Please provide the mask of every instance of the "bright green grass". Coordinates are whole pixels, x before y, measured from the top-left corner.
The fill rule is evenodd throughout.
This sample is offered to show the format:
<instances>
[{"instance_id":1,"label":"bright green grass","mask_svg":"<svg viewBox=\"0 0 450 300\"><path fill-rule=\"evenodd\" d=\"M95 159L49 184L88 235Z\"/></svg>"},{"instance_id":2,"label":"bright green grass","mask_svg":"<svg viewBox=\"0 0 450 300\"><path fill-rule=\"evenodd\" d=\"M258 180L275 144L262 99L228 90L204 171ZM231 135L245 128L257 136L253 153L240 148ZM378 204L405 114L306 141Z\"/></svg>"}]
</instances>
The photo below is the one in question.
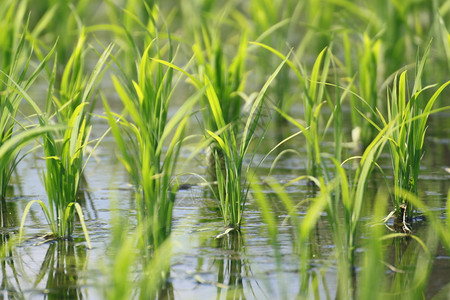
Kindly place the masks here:
<instances>
[{"instance_id":1,"label":"bright green grass","mask_svg":"<svg viewBox=\"0 0 450 300\"><path fill-rule=\"evenodd\" d=\"M442 221L416 196L429 115L447 108L447 98L438 96L445 93L450 65L450 40L448 30L450 3L446 0L392 1L388 0L256 1L220 3L209 0L165 1L108 0L101 22L94 18L101 1L4 1L0 2L0 101L0 172L2 208L6 207L4 193L12 172L22 157L18 152L27 142L37 139L45 151L44 183L50 203L33 201L25 209L22 226L32 203L40 203L55 236L68 238L73 232L75 211L84 227L81 206L75 201L85 163L91 129L90 121L97 83L110 83L102 77L104 64L113 49L106 47L91 75L86 75L85 61L92 40L116 42L120 51L110 56L117 67L112 84L125 110L115 114L114 98L105 92L104 105L111 130L117 143L119 158L130 175L136 196L138 229L129 236L116 237L110 272L113 289L104 292L107 298L156 298L169 272L172 213L178 187L177 164L189 120L200 102L203 115L202 132L205 137L196 149L211 145L216 188L212 188L225 224L238 231L243 222L252 174L252 144L260 145L266 133L258 135L257 127L263 127L263 104L271 101L273 110L299 130L281 139L269 156L282 144L303 133L306 140L307 171L293 180L309 179L317 186L315 198L307 201L310 205L303 219L299 219L294 202L274 180L266 179L284 205L295 230L294 246L300 257L300 298L319 297L318 276L311 268L311 232L325 211L334 242L338 279L337 295L340 299L395 297L402 295L411 298L423 296L438 237L449 252L448 221ZM377 162L387 143L390 147L395 188L391 194L398 217L410 216L414 207L423 212L432 228L425 243L408 231L385 236L381 228L364 227L363 208L369 207L367 190L375 166L385 175L385 169ZM395 262L395 268L417 267L412 272L395 274L392 280L384 280L385 242L393 240L401 251L400 239L409 236L421 247ZM270 241L277 253L281 252L276 238L279 224L257 183L252 182L256 200L268 226ZM360 128L363 152L361 157L344 158L344 142L350 139L350 132L346 130L345 113L352 117L352 126ZM175 77L173 68L184 73L197 91L195 95L185 86L176 103L183 103L172 117L168 116L179 77ZM50 81L44 113L27 93L37 78ZM18 122L22 97L36 111L25 119L32 120L37 114L41 127ZM415 84L410 89L407 81L418 49L427 49L423 59L416 62ZM378 201L370 213L378 221L386 212L385 201ZM324 152L325 137L332 129L334 133L331 154ZM432 86L422 87L422 81L440 82L435 92ZM137 285L131 283L135 268L141 271ZM380 286L383 295L372 293L372 285ZM134 249L143 259L127 256ZM248 96L246 92L261 86L261 90ZM48 61L57 52L53 69ZM357 247L364 247L365 253L358 255ZM353 267L361 265L363 270L358 274ZM348 164L357 160L355 171ZM29 25L25 20L31 10ZM435 42L426 48L431 37Z\"/></svg>"}]
</instances>

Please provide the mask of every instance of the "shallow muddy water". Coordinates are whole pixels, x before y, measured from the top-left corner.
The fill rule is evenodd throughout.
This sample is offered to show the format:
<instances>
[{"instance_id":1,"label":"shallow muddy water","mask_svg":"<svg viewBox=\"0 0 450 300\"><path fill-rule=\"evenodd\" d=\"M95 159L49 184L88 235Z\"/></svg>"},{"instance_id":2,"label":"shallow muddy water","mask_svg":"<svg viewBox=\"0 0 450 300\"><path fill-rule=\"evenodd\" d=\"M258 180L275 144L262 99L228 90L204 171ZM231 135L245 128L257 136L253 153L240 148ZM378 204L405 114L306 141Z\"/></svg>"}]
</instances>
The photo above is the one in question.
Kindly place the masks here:
<instances>
[{"instance_id":1,"label":"shallow muddy water","mask_svg":"<svg viewBox=\"0 0 450 300\"><path fill-rule=\"evenodd\" d=\"M259 209L252 199L251 195L246 207L241 235L230 235L220 239L213 238L224 229L214 200L209 197L206 188L196 185L198 181L194 176L180 176L180 182L193 185L178 192L173 219L173 253L167 293L177 299L294 299L299 290L299 259L294 250L294 231L290 223L282 224L286 214L281 203L274 203L275 213L280 222L278 237L281 255L281 266L277 267L277 257L269 241L268 233ZM111 237L111 206L117 207L121 213L134 221L135 207L133 195L126 173L115 155L115 145L112 137L107 136L90 161L85 172L87 182L84 186L85 199L81 200L93 248L87 251L81 230L77 228L73 241L43 243L35 236L45 234L48 230L43 213L37 205L32 208L26 222L26 235L28 239L15 249L2 264L1 276L2 280L1 298L34 299L102 299L107 286L106 257ZM432 117L421 173L419 194L429 206L445 215L446 196L450 181L450 173L445 169L450 167L450 119L448 114L439 114ZM11 219L15 225L1 234L4 239L7 232L17 231L23 209L30 200L39 199L47 201L41 178L43 163L40 154L28 155L19 166L13 179L8 200ZM323 213L314 231L311 247L313 256L310 273L318 278L319 294L324 299L329 292L333 299L337 286L335 261L332 255L334 247L326 215ZM427 299L450 288L450 259L443 247L439 246L427 290ZM283 184L304 173L305 160L292 155L281 158L271 174ZM291 129L287 127L281 132L269 130L262 147L258 148L255 161L259 160ZM287 191L296 202L315 195L304 181L288 187ZM205 173L206 157L202 154L191 162L188 169L201 174ZM269 157L256 173L262 178L267 175L274 157ZM418 236L426 235L427 221L417 221L413 228ZM374 191L385 183L384 179L378 173L368 186ZM94 126L96 135L100 136L107 128L103 121L96 119ZM406 241L392 244L389 248L393 255L405 247ZM295 147L303 152L302 137L291 142L286 148ZM383 156L379 164L388 169L390 165L388 156ZM189 154L191 149L185 146L180 165ZM300 217L305 212L307 206L299 206ZM392 178L387 170L388 181ZM330 142L324 147L333 147ZM393 276L388 271L385 276Z\"/></svg>"}]
</instances>

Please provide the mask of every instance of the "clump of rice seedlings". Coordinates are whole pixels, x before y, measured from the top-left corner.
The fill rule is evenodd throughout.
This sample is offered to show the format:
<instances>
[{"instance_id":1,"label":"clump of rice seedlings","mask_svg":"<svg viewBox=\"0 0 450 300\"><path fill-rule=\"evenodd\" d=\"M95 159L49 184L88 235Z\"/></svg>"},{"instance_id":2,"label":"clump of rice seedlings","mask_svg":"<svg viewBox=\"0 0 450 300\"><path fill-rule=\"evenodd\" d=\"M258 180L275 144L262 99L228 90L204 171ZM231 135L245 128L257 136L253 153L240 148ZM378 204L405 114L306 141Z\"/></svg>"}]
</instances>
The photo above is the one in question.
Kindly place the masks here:
<instances>
[{"instance_id":1,"label":"clump of rice seedlings","mask_svg":"<svg viewBox=\"0 0 450 300\"><path fill-rule=\"evenodd\" d=\"M39 118L41 125L46 126L53 123L63 124L65 129L54 132L47 132L43 137L43 142L42 146L45 154L46 169L43 175L44 183L48 198L48 205L39 200L31 201L26 207L22 219L20 236L21 235L25 219L32 204L39 203L51 228L52 238L69 238L73 234L75 211L78 215L89 247L90 243L85 225L81 207L77 200L77 195L81 178L87 162L85 157L86 149L91 142L89 138L91 130L90 118L94 105L94 93L96 85L103 72L103 67L113 47L108 47L100 57L91 74L87 76L84 70L85 65L84 58L86 52L85 45L85 34L82 30L78 43L63 72L58 92L54 93L54 84L56 77L56 60L53 69L47 98L45 114L40 113Z\"/></svg>"},{"instance_id":2,"label":"clump of rice seedlings","mask_svg":"<svg viewBox=\"0 0 450 300\"><path fill-rule=\"evenodd\" d=\"M0 88L2 92L0 95L0 147L13 137L16 115L18 111L20 102L20 98L13 88L8 87L9 80L15 80L21 85L25 79L26 70L20 73L22 68L28 64L24 60L25 34L20 34L21 24L24 18L24 1L19 4L12 1L6 1L0 5L0 17L3 21L0 27L0 67L2 72L0 75ZM0 216L1 226L6 227L7 223L6 216L7 216L6 199L5 200L7 186L17 163L17 157L13 155L9 161L5 161L5 165L1 166L0 173L0 202L1 207ZM16 11L16 19L13 18Z\"/></svg>"},{"instance_id":3,"label":"clump of rice seedlings","mask_svg":"<svg viewBox=\"0 0 450 300\"><path fill-rule=\"evenodd\" d=\"M166 68L156 60L167 54L169 60L173 60L172 46L170 38L167 47L160 48L158 40L147 45L141 57L137 62L137 79L112 77L115 88L125 108L122 116L116 114L111 111L105 99L104 103L112 133L119 149L119 158L130 175L135 191L139 224L146 234L142 237L147 250L155 251L170 236L172 225L172 212L178 185L174 178L178 159L189 117L195 104L198 100L199 93L188 98L170 119L168 115L171 98L174 91L172 68Z\"/></svg>"},{"instance_id":4,"label":"clump of rice seedlings","mask_svg":"<svg viewBox=\"0 0 450 300\"><path fill-rule=\"evenodd\" d=\"M383 123L390 122L395 122L396 125L392 131L389 141L391 158L394 174L394 192L393 199L396 215L402 226L404 231L409 232L410 230L405 222L413 217L413 207L408 202L403 192L406 191L416 196L420 169L420 162L424 153L424 142L426 137L427 123L428 118L433 112L433 107L437 99L442 92L450 83L450 80L440 86L432 96L428 98L425 90L429 89L433 86L428 86L423 89L421 83L423 71L430 47L430 45L426 50L422 60L417 62L414 86L409 95L406 71L402 72L399 77L395 77L393 89L388 96L388 114L386 120L380 115Z\"/></svg>"},{"instance_id":5,"label":"clump of rice seedlings","mask_svg":"<svg viewBox=\"0 0 450 300\"><path fill-rule=\"evenodd\" d=\"M8 224L7 218L6 195L6 190L11 177L17 165L25 155L20 155L18 150L22 148L30 141L47 130L43 128L33 130L26 133L27 126L17 122L20 105L23 97L27 100L33 108L37 107L31 98L22 96L22 94L28 90L43 69L47 61L54 51L54 47L42 60L31 73L30 67L33 52L26 40L27 33L27 24L23 26L26 5L25 1L18 2L12 1L4 1L0 6L0 55L0 133L0 147L2 147L2 152L0 170L0 220L1 226L6 227ZM18 140L18 135L24 139Z\"/></svg>"},{"instance_id":6,"label":"clump of rice seedlings","mask_svg":"<svg viewBox=\"0 0 450 300\"><path fill-rule=\"evenodd\" d=\"M200 80L173 64L162 60L157 60L161 63L169 66L187 75L193 82L196 87L203 87L204 89L209 108L211 111L213 124L217 131L206 130L207 137L215 142L215 146L218 151L213 153L216 165L215 169L217 181L217 190L212 189L215 196L219 203L219 207L226 229L226 233L233 231L239 231L242 223L242 218L247 198L249 185L247 176L249 175L253 157L245 168L244 161L248 154L249 147L254 137L260 118L266 92L269 86L273 81L287 60L283 61L268 79L251 104L250 110L242 132L236 132L234 123L225 123L225 115L222 109L221 104L213 84L206 74ZM263 136L258 139L259 144L262 140Z\"/></svg>"},{"instance_id":7,"label":"clump of rice seedlings","mask_svg":"<svg viewBox=\"0 0 450 300\"><path fill-rule=\"evenodd\" d=\"M219 206L226 227L235 230L239 231L242 223L242 217L246 203L249 185L247 180L250 173L251 161L245 168L244 160L247 156L250 144L252 141L260 118L266 92L270 84L275 78L283 66L285 62L284 60L269 78L257 95L252 105L244 128L240 136L233 129L233 123L225 123L219 100L212 86L206 82L206 93L210 107L214 114L214 120L219 131L215 132L207 130L207 134L211 136L217 144L218 151L214 153L216 164L217 192L216 198L219 200ZM260 143L263 136L258 138Z\"/></svg>"},{"instance_id":8,"label":"clump of rice seedlings","mask_svg":"<svg viewBox=\"0 0 450 300\"><path fill-rule=\"evenodd\" d=\"M203 98L203 126L205 130L215 132L227 125L231 127L230 129L234 135L238 134L242 127L240 120L243 103L243 94L246 82L245 65L247 45L247 33L242 33L239 45L236 54L231 63L228 63L224 47L219 38L215 38L219 33L214 34L209 31L207 27L202 27L201 34L196 34L196 42L193 47L194 54L196 61L197 77L199 84L194 83L199 91L205 86L211 85L211 93L207 93ZM216 168L223 168L220 163L222 154L217 141L213 139L210 146L209 167L212 181L216 180L217 171ZM210 97L217 97L212 101L219 107L212 107ZM215 156L219 157L219 164L216 164ZM223 120L219 120L217 116L218 112Z\"/></svg>"},{"instance_id":9,"label":"clump of rice seedlings","mask_svg":"<svg viewBox=\"0 0 450 300\"><path fill-rule=\"evenodd\" d=\"M225 124L233 124L236 132L240 129L238 120L240 120L243 101L242 94L244 91L246 80L245 64L248 40L247 42L247 32L242 32L238 47L235 55L230 63L227 62L224 46L218 38L210 38L216 35L211 33L204 29L203 32L203 41L204 47L201 47L200 37L197 38L197 42L194 49L198 70L197 75L200 80L209 80L220 101L218 103L222 112ZM209 130L214 131L220 129L214 119L212 108L208 106L210 110L203 116L207 119L205 127Z\"/></svg>"},{"instance_id":10,"label":"clump of rice seedlings","mask_svg":"<svg viewBox=\"0 0 450 300\"><path fill-rule=\"evenodd\" d=\"M246 35L244 34L237 54L232 63L228 66L224 57L222 46L218 40L211 42L209 34L205 29L202 36L203 42L199 42L194 46L195 56L197 60L198 70L197 76L192 75L170 63L162 61L161 62L181 71L189 76L196 88L205 90L204 102L207 107L204 116L205 134L211 141L211 152L214 163L212 171L218 186L212 190L219 202L219 207L226 227L231 230L240 230L244 208L246 202L248 190L247 176L250 171L250 164L245 168L244 162L260 118L265 93L271 83L282 68L283 62L267 81L254 99L249 99L250 111L243 129L239 122L241 117L242 95L243 86L245 81L244 66L246 47ZM200 45L204 45L205 51L201 51Z\"/></svg>"},{"instance_id":11,"label":"clump of rice seedlings","mask_svg":"<svg viewBox=\"0 0 450 300\"><path fill-rule=\"evenodd\" d=\"M348 159L342 163L337 160L340 156L339 150L333 155L325 153L320 153L323 164L327 159L331 162L335 172L333 177L329 172L332 167L328 167L323 176L316 178L310 177L320 189L318 195L315 200L311 200L312 204L307 213L317 219L321 212L325 211L329 223L335 251L338 272L337 297L343 299L354 299L357 287L355 283L356 273L356 250L359 244L359 236L361 232L361 214L367 195L366 190L369 179L377 160L385 145L392 127L392 122L381 131L366 149L361 157L356 157ZM343 165L352 159L361 159L354 174L350 176ZM302 239L304 248L307 241L306 229L311 228L304 225L306 218L301 222L301 232L305 232ZM338 104L335 113L335 124L339 123L342 117ZM305 288L302 293L303 297L307 297L308 289L308 282L302 283ZM287 207L290 214L295 213L296 207L291 204ZM289 185L296 181L306 179L308 176L301 176L286 184ZM335 134L339 134L340 130L335 130ZM307 261L306 255L301 261ZM288 203L286 199L282 203ZM307 265L302 268L308 269ZM300 251L308 251L304 249Z\"/></svg>"},{"instance_id":12,"label":"clump of rice seedlings","mask_svg":"<svg viewBox=\"0 0 450 300\"><path fill-rule=\"evenodd\" d=\"M304 119L301 123L275 106L275 108L282 116L295 126L301 130L306 139L307 159L306 174L315 178L322 176L320 151L320 144L323 139L323 135L320 131L320 114L322 106L326 103L325 97L328 73L330 68L331 56L331 47L323 49L317 57L309 77L300 62L293 62L275 49L264 44L258 43L254 43L268 50L279 57L287 60L287 65L293 70L297 77L300 85L303 91L302 95L304 112Z\"/></svg>"},{"instance_id":13,"label":"clump of rice seedlings","mask_svg":"<svg viewBox=\"0 0 450 300\"><path fill-rule=\"evenodd\" d=\"M172 213L179 182L174 178L176 174L178 159L190 115L200 96L199 92L188 98L178 110L169 118L169 108L175 87L172 68L166 68L156 60L167 56L172 60L172 43L169 38L167 46L160 48L160 39L149 43L136 63L138 76L136 79L112 77L115 88L124 106L122 116L112 112L105 98L104 103L109 124L119 150L119 158L130 176L134 187L137 209L138 226L134 233L127 237L120 238L120 242L115 242L112 276L113 287L106 292L108 299L122 299L135 295L143 299L156 299L161 290L168 276L170 263L170 236L172 228ZM137 281L131 278L135 268L141 271Z\"/></svg>"},{"instance_id":14,"label":"clump of rice seedlings","mask_svg":"<svg viewBox=\"0 0 450 300\"><path fill-rule=\"evenodd\" d=\"M356 157L348 159L341 163L333 156L326 154L322 154L323 160L328 159L332 162L335 170L334 177L321 185L321 193L326 193L327 202L326 211L331 230L333 241L336 246L336 254L339 272L338 293L339 297L343 299L352 299L355 287L352 278L355 278L356 255L356 251L358 244L358 237L360 233L362 209L367 195L366 189L371 174L378 158L388 140L388 136L392 130L393 122L385 126L368 146L361 157ZM354 175L350 177L343 165L349 161L357 158L360 160Z\"/></svg>"}]
</instances>

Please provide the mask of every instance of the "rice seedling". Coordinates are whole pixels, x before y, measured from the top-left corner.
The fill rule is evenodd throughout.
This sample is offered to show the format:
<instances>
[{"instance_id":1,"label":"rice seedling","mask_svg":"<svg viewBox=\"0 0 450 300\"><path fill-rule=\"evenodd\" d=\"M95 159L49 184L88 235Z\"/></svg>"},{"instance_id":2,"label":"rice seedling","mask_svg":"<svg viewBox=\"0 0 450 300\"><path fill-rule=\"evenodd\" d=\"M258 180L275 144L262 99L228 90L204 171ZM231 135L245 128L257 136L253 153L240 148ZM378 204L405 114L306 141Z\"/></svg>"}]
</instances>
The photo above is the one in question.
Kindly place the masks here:
<instances>
[{"instance_id":1,"label":"rice seedling","mask_svg":"<svg viewBox=\"0 0 450 300\"><path fill-rule=\"evenodd\" d=\"M42 127L54 122L65 125L65 129L54 132L47 132L43 137L43 143L44 157L47 167L43 177L48 199L48 205L39 200L30 201L24 211L20 231L21 237L25 219L33 203L39 203L51 228L51 238L68 238L73 234L75 211L78 215L89 247L90 243L85 225L81 207L77 200L80 181L88 159L85 158L86 147L91 143L89 139L91 129L90 120L94 101L90 103L94 98L95 87L103 72L103 67L112 49L112 45L106 48L89 76L84 75L85 34L82 30L78 42L71 57L67 63L62 76L58 94L54 94L54 85L56 77L56 60L54 65L47 97L45 114L40 113L38 117Z\"/></svg>"},{"instance_id":2,"label":"rice seedling","mask_svg":"<svg viewBox=\"0 0 450 300\"><path fill-rule=\"evenodd\" d=\"M244 160L246 157L257 127L264 101L264 97L269 86L284 65L285 59L266 82L254 100L239 142L239 135L232 129L233 123L225 123L219 100L214 90L211 85L206 86L206 93L209 104L214 114L214 120L219 130L218 132L213 132L207 129L207 133L216 141L219 152L213 153L216 164L217 192L216 198L219 200L219 205L224 222L226 227L239 231L242 221L242 217L247 198L248 190L249 186L247 181L250 174L250 168L253 157L247 167L244 166ZM262 141L262 135L257 143Z\"/></svg>"},{"instance_id":3,"label":"rice seedling","mask_svg":"<svg viewBox=\"0 0 450 300\"><path fill-rule=\"evenodd\" d=\"M378 158L388 140L389 135L393 129L394 121L384 127L364 152L354 176L350 179L343 166L348 160L341 164L332 155L321 153L322 160L330 160L334 166L335 172L334 177L325 181L323 177L315 179L316 183L321 189L316 200L311 200L312 205L307 213L317 217L325 210L330 226L337 261L338 275L337 297L344 299L354 299L358 293L364 294L366 286L362 286L359 291L355 279L357 278L356 269L357 260L356 255L356 250L359 245L362 220L362 210L367 194L366 190L370 176ZM276 184L271 184L286 206L290 216L296 214L296 208L289 199ZM306 233L298 240L301 251L307 256L301 256L301 262L308 261L307 250L305 245L308 241ZM301 292L302 297L307 297L309 289L308 278L305 274ZM302 232L308 232L311 228L305 217L300 226ZM368 251L379 251L379 241L373 241L373 249ZM291 181L287 185L302 179L306 179L305 175ZM307 264L300 268L307 274L308 266ZM377 217L385 211L377 213ZM377 254L375 258L381 256ZM374 263L371 259L369 263Z\"/></svg>"},{"instance_id":4,"label":"rice seedling","mask_svg":"<svg viewBox=\"0 0 450 300\"><path fill-rule=\"evenodd\" d=\"M108 120L119 150L119 157L130 176L135 189L138 217L138 223L145 228L146 235L143 237L146 247L154 251L168 238L171 232L172 213L173 205L178 187L177 182L173 180L175 173L179 154L184 137L188 120L193 108L199 97L198 93L187 99L170 119L168 113L171 97L174 91L173 80L173 72L171 68L165 69L156 59L163 56L157 41L149 44L144 51L141 58L137 63L137 82L128 78L120 79L113 76L113 83L125 109L124 116L112 113L105 99L104 102ZM168 41L168 57L173 60L171 40ZM126 115L130 116L130 120L124 117Z\"/></svg>"},{"instance_id":5,"label":"rice seedling","mask_svg":"<svg viewBox=\"0 0 450 300\"><path fill-rule=\"evenodd\" d=\"M287 60L287 64L295 73L303 90L304 121L300 122L296 120L276 107L275 108L279 113L291 123L300 129L306 138L307 159L306 174L313 177L318 177L322 176L320 151L320 144L324 137L320 132L320 114L322 106L326 103L324 98L325 90L331 59L331 47L323 49L317 57L309 77L300 62L294 63L275 49L264 44L259 43L255 43L271 52L281 58Z\"/></svg>"},{"instance_id":6,"label":"rice seedling","mask_svg":"<svg viewBox=\"0 0 450 300\"><path fill-rule=\"evenodd\" d=\"M208 66L201 68L197 78L171 63L162 60L158 61L187 75L197 89L205 89L205 97L207 101L209 115L208 113L205 128L207 138L212 140L212 154L214 158L215 166L214 174L217 180L217 189L213 192L218 200L220 209L225 225L230 230L240 230L244 208L246 202L248 190L247 176L250 172L250 163L245 169L244 162L260 118L264 97L269 86L283 67L284 60L266 82L253 101L243 130L239 129L237 122L242 102L236 99L242 95L235 95L239 90L243 76L243 64L246 45L240 47L239 53L227 73L221 57L220 43L215 55L215 67ZM201 66L206 61L201 52L196 51L196 56ZM205 43L209 46L209 37L204 35ZM209 49L208 53L213 53ZM244 39L242 43L246 44Z\"/></svg>"},{"instance_id":7,"label":"rice seedling","mask_svg":"<svg viewBox=\"0 0 450 300\"><path fill-rule=\"evenodd\" d=\"M247 34L244 30L241 35L237 49L231 63L228 63L223 43L221 41L219 31L213 32L206 27L202 27L201 34L196 32L196 42L193 47L194 54L196 61L197 77L200 82L209 80L217 95L225 124L233 123L237 131L239 127L239 122L237 122L241 116L243 100L240 94L244 92L246 80L245 64L247 53ZM207 98L204 103L209 109L205 111L204 116L205 128L212 131L217 131L219 128L214 119L214 114L210 106L209 108ZM201 90L201 85L196 87Z\"/></svg>"},{"instance_id":8,"label":"rice seedling","mask_svg":"<svg viewBox=\"0 0 450 300\"><path fill-rule=\"evenodd\" d=\"M394 175L394 192L393 199L396 215L403 225L403 230L409 231L406 221L410 220L413 215L413 208L402 195L402 191L407 191L417 196L417 190L420 168L420 162L424 153L424 142L426 137L427 123L428 118L433 112L433 107L440 94L450 84L450 80L441 85L432 96L428 98L425 91L433 86L422 87L422 77L423 71L430 48L429 45L421 60L416 62L416 71L414 85L409 95L406 75L406 71L402 72L399 77L394 79L394 85L388 99L388 114L386 119L380 114L383 123L392 122L396 122L396 125L389 140L390 150Z\"/></svg>"},{"instance_id":9,"label":"rice seedling","mask_svg":"<svg viewBox=\"0 0 450 300\"><path fill-rule=\"evenodd\" d=\"M55 49L51 49L48 55L46 55L33 71L30 67L33 56L33 52L26 40L27 22L23 27L23 23L25 12L26 2L4 1L0 6L0 17L3 21L0 24L0 88L2 92L0 94L0 145L3 149L1 158L0 173L0 200L1 204L0 219L1 226L5 227L8 226L6 200L6 190L12 175L18 164L25 156L25 154L19 154L19 149L23 148L26 144L49 129L47 128L35 129L25 134L29 126L18 122L18 115L20 112L20 105L22 101L21 91L26 91L30 88L45 66ZM37 107L32 98L25 98L32 107ZM24 140L17 140L16 135L19 135Z\"/></svg>"},{"instance_id":10,"label":"rice seedling","mask_svg":"<svg viewBox=\"0 0 450 300\"><path fill-rule=\"evenodd\" d=\"M393 121L384 127L366 149L361 157L358 165L353 177L349 177L346 170L343 165L356 157L348 159L341 163L333 156L325 153L320 154L323 161L328 160L332 163L335 173L333 178L326 178L320 177L317 179L320 187L320 193L326 200L326 204L325 209L334 243L338 266L339 274L337 293L339 298L346 299L350 299L354 298L355 288L353 277L355 279L356 253L360 231L362 210L367 194L367 185L374 167L379 156L388 140L388 136L392 130ZM303 178L303 177L292 180L296 181ZM337 119L341 118L337 113ZM334 132L339 133L339 130Z\"/></svg>"},{"instance_id":11,"label":"rice seedling","mask_svg":"<svg viewBox=\"0 0 450 300\"><path fill-rule=\"evenodd\" d=\"M198 87L204 86L206 96L213 115L214 125L219 130L215 132L206 129L206 134L215 141L218 152L213 153L216 165L221 167L216 167L217 187L217 192L215 196L219 202L219 206L224 223L227 228L226 232L233 230L239 231L242 220L242 216L247 198L248 190L248 184L246 176L250 174L251 159L246 169L244 163L250 144L253 140L255 131L260 117L265 94L269 86L285 63L285 61L282 62L266 82L256 97L253 102L243 130L240 138L233 128L233 123L225 123L224 114L221 108L220 102L212 83L206 75L201 81L175 65L171 63L161 60L156 60L159 62L177 70L187 75L194 83Z\"/></svg>"},{"instance_id":12,"label":"rice seedling","mask_svg":"<svg viewBox=\"0 0 450 300\"><path fill-rule=\"evenodd\" d=\"M216 37L219 33L213 33L206 27L202 27L201 35L196 33L196 43L193 47L196 63L198 81L203 82L195 85L198 90L202 89L204 85L210 84L212 92L204 96L202 105L207 108L203 110L203 122L204 130L215 132L225 126L225 124L230 124L231 128L235 135L241 130L241 124L240 120L244 100L242 96L244 91L246 80L245 65L247 46L247 34L243 31L236 54L231 63L228 64L224 47L220 39ZM223 168L222 164L217 165L215 156L218 156L219 162L223 160L221 151L216 141L213 138L210 147L209 165L212 181L216 181L217 168ZM210 97L216 97L214 104L219 106L217 108L213 107L210 103ZM223 120L219 123L216 116L218 112ZM219 112L213 111L219 108Z\"/></svg>"},{"instance_id":13,"label":"rice seedling","mask_svg":"<svg viewBox=\"0 0 450 300\"><path fill-rule=\"evenodd\" d=\"M16 69L20 69L23 66L16 66L20 63L24 63L22 59L23 55L22 50L25 42L24 35L19 39L15 36L19 34L20 27L20 23L14 20L13 13L17 9L17 20L23 20L25 12L23 8L23 3L19 5L11 1L2 3L0 7L0 17L5 21L0 28L1 30L0 38L2 42L0 44L0 66L3 73L0 78L1 89L7 91L1 94L0 99L0 109L1 113L0 124L0 147L11 138L15 124L15 117L17 113L20 100L7 86L8 76L15 78L21 76ZM6 216L7 216L6 199L6 190L13 172L15 168L17 157L12 156L10 161L5 161L0 170L0 198L1 204L0 219L2 227L6 227L7 223Z\"/></svg>"},{"instance_id":14,"label":"rice seedling","mask_svg":"<svg viewBox=\"0 0 450 300\"><path fill-rule=\"evenodd\" d=\"M34 281L33 285L38 286L41 282L45 282L45 289L49 298L71 298L76 299L83 298L83 291L81 283L82 278L81 274L85 273L87 265L86 262L87 256L86 249L81 248L77 248L73 241L65 240L59 240L54 243L50 243L47 250L38 273Z\"/></svg>"}]
</instances>

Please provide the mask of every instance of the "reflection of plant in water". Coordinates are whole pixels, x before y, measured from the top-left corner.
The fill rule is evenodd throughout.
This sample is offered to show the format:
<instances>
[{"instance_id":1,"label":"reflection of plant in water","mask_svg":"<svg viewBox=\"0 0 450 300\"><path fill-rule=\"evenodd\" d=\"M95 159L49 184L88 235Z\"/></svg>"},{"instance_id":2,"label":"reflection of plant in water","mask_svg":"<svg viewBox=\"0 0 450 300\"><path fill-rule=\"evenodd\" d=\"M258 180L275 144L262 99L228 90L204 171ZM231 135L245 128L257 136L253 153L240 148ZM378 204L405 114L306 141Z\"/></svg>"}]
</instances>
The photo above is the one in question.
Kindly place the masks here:
<instances>
[{"instance_id":1,"label":"reflection of plant in water","mask_svg":"<svg viewBox=\"0 0 450 300\"><path fill-rule=\"evenodd\" d=\"M112 236L108 253L108 261L102 264L106 267L105 273L107 276L107 285L103 286L103 291L105 299L111 300L134 299L174 299L172 283L166 280L169 276L172 243L169 237L157 248L153 251L152 256L148 255L148 249L141 237L146 234L146 226L139 226L133 230L129 230L128 219L119 214L117 210L113 209L112 230L111 234Z\"/></svg>"},{"instance_id":2,"label":"reflection of plant in water","mask_svg":"<svg viewBox=\"0 0 450 300\"><path fill-rule=\"evenodd\" d=\"M24 299L23 294L21 287L18 273L16 268L15 263L13 258L15 254L12 249L16 241L15 239L11 239L10 235L8 233L4 234L2 233L0 236L0 253L1 275L0 292L3 297L7 296L7 299Z\"/></svg>"},{"instance_id":3,"label":"reflection of plant in water","mask_svg":"<svg viewBox=\"0 0 450 300\"><path fill-rule=\"evenodd\" d=\"M432 264L437 246L437 235L431 227L428 231L427 238L424 245L422 241L418 240L421 245L418 245L417 240L413 240L409 237L394 239L394 245L396 253L395 269L399 271L394 272L393 280L390 289L394 297L401 297L405 299L424 299L425 297L424 293L431 270Z\"/></svg>"},{"instance_id":4,"label":"reflection of plant in water","mask_svg":"<svg viewBox=\"0 0 450 300\"><path fill-rule=\"evenodd\" d=\"M358 299L398 299L426 299L424 294L438 244L437 233L433 226L429 226L420 236L426 236L425 241L415 235L400 233L387 234L387 230L380 221L386 213L388 197L386 193L380 192L376 198L372 217L369 226L363 227L364 233L364 238L361 242L362 253L360 261L361 271L357 272L354 285L355 289L352 297ZM373 290L373 286L377 286L377 294ZM433 214L429 214L429 218L434 218Z\"/></svg>"},{"instance_id":5,"label":"reflection of plant in water","mask_svg":"<svg viewBox=\"0 0 450 300\"><path fill-rule=\"evenodd\" d=\"M85 268L86 251L85 247L76 247L76 245L73 241L67 240L59 240L49 244L49 247L42 263L39 271L34 282L35 287L39 285L46 277L45 292L48 299L83 299L83 294L79 280L79 271L83 272Z\"/></svg>"},{"instance_id":6,"label":"reflection of plant in water","mask_svg":"<svg viewBox=\"0 0 450 300\"><path fill-rule=\"evenodd\" d=\"M217 268L217 296L219 299L225 286L226 288L226 299L245 299L243 287L243 277L247 277L251 276L247 261L241 257L245 244L244 238L242 234L233 230L227 235L217 240L218 244L217 246L223 253L223 257L215 259L214 263Z\"/></svg>"},{"instance_id":7,"label":"reflection of plant in water","mask_svg":"<svg viewBox=\"0 0 450 300\"><path fill-rule=\"evenodd\" d=\"M313 231L317 226L320 215L326 206L327 196L325 189L322 183L320 194L319 192L315 198L307 199L297 204L294 201L286 192L284 188L272 178L266 178L266 183L272 188L276 195L282 202L287 212L287 217L284 222L289 221L293 226L294 231L293 246L299 258L299 272L300 289L298 294L298 298L304 298L308 296L312 287L314 293L318 292L317 279L319 275L312 267L311 260L314 250ZM257 184L253 184L252 188L255 194L255 198L262 212L264 221L268 226L269 234L274 251L277 264L277 271L279 274L278 283L282 290L281 293L286 293L286 287L285 278L281 276L282 271L281 254L278 240L278 223L272 207L268 198L262 191L261 187ZM298 213L298 208L301 204L307 202L311 203L309 208L302 219ZM318 185L319 181L313 178L303 177L303 179L315 180Z\"/></svg>"}]
</instances>

